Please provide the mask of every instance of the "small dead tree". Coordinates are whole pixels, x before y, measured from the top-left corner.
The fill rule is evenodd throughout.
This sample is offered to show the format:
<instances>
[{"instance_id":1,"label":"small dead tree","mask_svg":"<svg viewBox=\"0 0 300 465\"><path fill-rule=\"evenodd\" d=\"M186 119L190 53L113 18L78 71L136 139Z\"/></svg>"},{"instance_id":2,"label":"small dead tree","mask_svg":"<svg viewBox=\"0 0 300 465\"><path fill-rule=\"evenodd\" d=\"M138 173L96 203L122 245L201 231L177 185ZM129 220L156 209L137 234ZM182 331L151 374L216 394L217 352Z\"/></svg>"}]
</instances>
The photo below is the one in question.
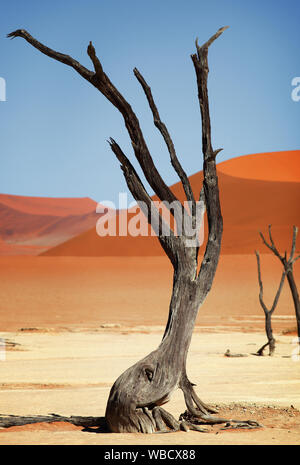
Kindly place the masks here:
<instances>
[{"instance_id":1,"label":"small dead tree","mask_svg":"<svg viewBox=\"0 0 300 465\"><path fill-rule=\"evenodd\" d=\"M297 226L293 226L293 231L291 251L288 259L286 250L284 254L285 255L281 255L278 250L274 243L271 231L271 225L268 226L269 238L270 242L267 242L265 238L261 232L260 233L263 242L274 254L279 259L282 264L288 281L292 296L295 310L297 328L298 340L300 345L300 303L299 296L296 284L293 273L293 266L296 261L300 258L300 255L295 257L296 247L296 241L298 230Z\"/></svg>"},{"instance_id":2,"label":"small dead tree","mask_svg":"<svg viewBox=\"0 0 300 465\"><path fill-rule=\"evenodd\" d=\"M161 120L149 86L138 70L134 68L134 74L141 85L146 96L154 119L154 123L159 130L167 146L172 164L181 181L187 200L191 206L188 221L194 228L194 245L190 244L191 236L184 230L179 236L166 224L161 214L155 214L155 224L150 223L157 233L161 245L174 268L173 286L168 319L162 340L158 348L126 370L115 382L111 389L106 409L105 418L111 432L140 432L145 433L192 428L198 431L204 431L198 424L203 423L210 424L228 422L228 420L210 415L217 411L202 402L197 395L186 373L186 359L198 310L203 303L212 286L219 258L222 234L222 222L216 166L216 156L221 149L214 151L211 141L211 130L207 87L208 69L208 48L227 27L223 27L200 47L196 39L196 53L191 56L195 68L202 121L202 129L203 167L204 179L199 203L196 202L189 180L178 159L169 133L165 125ZM148 182L160 200L169 207L174 217L177 228L182 229L182 219L187 213L170 188L165 184L154 163L145 140L137 117L129 104L104 72L102 65L91 42L87 48L87 52L93 64L94 71L90 71L71 57L53 50L39 42L26 31L21 29L8 34L10 38L21 37L44 54L71 67L105 96L122 114L131 142L135 156ZM150 214L155 207L136 170L115 140L111 138L109 143L120 164L129 189L150 222ZM178 421L160 406L169 400L173 392L177 387L183 391L187 410ZM197 223L197 212L203 214L205 204L208 222L208 240L199 271L198 262L199 247L197 241L199 230ZM243 422L238 421L237 425L250 428L259 426L256 422L247 421Z\"/></svg>"},{"instance_id":3,"label":"small dead tree","mask_svg":"<svg viewBox=\"0 0 300 465\"><path fill-rule=\"evenodd\" d=\"M260 292L259 293L259 300L265 314L265 328L268 342L261 347L257 352L256 355L262 356L265 348L269 345L269 355L272 356L275 350L275 340L273 334L271 322L271 318L274 311L277 305L280 295L284 282L286 273L283 271L277 292L276 293L272 306L269 310L264 302L263 295L263 285L261 277L260 256L258 251L256 251L257 264L258 272L258 279Z\"/></svg>"}]
</instances>

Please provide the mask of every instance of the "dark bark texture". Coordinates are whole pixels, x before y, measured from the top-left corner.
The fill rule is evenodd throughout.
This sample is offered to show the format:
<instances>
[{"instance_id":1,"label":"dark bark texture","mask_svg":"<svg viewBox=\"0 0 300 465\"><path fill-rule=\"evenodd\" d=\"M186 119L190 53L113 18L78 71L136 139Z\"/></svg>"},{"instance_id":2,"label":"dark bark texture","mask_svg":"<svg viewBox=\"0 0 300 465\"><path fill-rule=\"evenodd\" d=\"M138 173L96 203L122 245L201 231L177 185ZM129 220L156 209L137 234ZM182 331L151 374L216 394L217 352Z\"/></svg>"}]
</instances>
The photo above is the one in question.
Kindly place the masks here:
<instances>
[{"instance_id":1,"label":"dark bark texture","mask_svg":"<svg viewBox=\"0 0 300 465\"><path fill-rule=\"evenodd\" d=\"M260 231L260 235L264 244L273 252L275 256L279 259L283 266L283 271L287 278L291 292L295 310L298 339L298 341L300 346L300 303L299 296L296 284L293 273L293 266L296 261L300 258L300 255L295 256L296 248L296 241L298 232L298 228L295 226L293 226L293 230L291 250L289 257L287 259L287 252L285 251L284 255L281 255L277 248L272 237L271 224L268 228L269 238L269 243L264 236Z\"/></svg>"},{"instance_id":2,"label":"dark bark texture","mask_svg":"<svg viewBox=\"0 0 300 465\"><path fill-rule=\"evenodd\" d=\"M162 340L158 348L129 368L117 379L111 389L107 404L105 416L108 427L113 432L137 432L148 433L192 429L203 431L199 424L204 423L214 424L229 421L214 416L215 411L199 399L186 373L186 359L198 310L211 289L219 258L223 225L219 197L218 180L216 168L216 157L221 149L216 150L212 148L207 82L208 76L208 48L228 27L220 28L206 43L200 46L196 40L196 53L191 56L196 75L202 125L202 140L204 180L199 202L202 213L206 207L208 223L208 238L203 258L199 269L197 240L191 245L189 235L184 231L179 235L165 223L159 212L156 217L156 224L151 224L157 233L160 243L174 268L173 288L167 324ZM93 64L94 71L90 71L71 57L48 48L30 35L27 31L21 29L10 33L9 38L21 37L34 47L46 55L71 67L103 94L121 112L133 148L134 154L147 181L160 200L166 203L175 220L175 224L180 230L183 216L187 211L163 180L154 163L145 140L137 117L132 108L107 76L91 42L87 48L87 52ZM161 119L150 88L141 73L135 68L134 74L141 86L148 101L155 125L160 132L167 147L172 165L180 179L187 199L192 205L187 219L193 226L197 225L197 205L189 180L178 159L173 142L165 124ZM114 138L109 140L110 145L119 162L129 189L137 202L141 204L141 210L146 205L146 214L149 220L149 211L156 208L137 172ZM162 407L169 399L173 391L179 387L183 392L187 410L178 421ZM258 427L257 422L243 422L245 427ZM200 230L196 228L194 239L198 237Z\"/></svg>"}]
</instances>

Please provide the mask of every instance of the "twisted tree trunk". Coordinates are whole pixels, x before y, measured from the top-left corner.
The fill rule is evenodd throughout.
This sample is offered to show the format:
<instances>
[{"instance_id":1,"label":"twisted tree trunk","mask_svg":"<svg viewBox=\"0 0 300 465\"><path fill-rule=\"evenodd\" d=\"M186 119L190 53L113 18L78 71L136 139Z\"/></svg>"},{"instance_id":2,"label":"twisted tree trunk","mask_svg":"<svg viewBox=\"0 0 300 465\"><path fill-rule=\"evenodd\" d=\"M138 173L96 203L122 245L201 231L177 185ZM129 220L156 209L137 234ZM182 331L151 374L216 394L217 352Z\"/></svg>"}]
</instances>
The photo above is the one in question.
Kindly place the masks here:
<instances>
[{"instance_id":1,"label":"twisted tree trunk","mask_svg":"<svg viewBox=\"0 0 300 465\"><path fill-rule=\"evenodd\" d=\"M116 432L151 432L192 428L198 431L203 431L198 422L215 423L229 421L210 415L216 411L206 405L198 398L186 373L186 359L198 310L211 288L219 258L222 234L222 222L216 166L216 156L221 149L213 150L211 140L211 133L207 86L208 68L208 48L221 34L227 27L219 29L201 48L196 40L196 53L191 56L196 74L202 123L203 172L204 179L199 201L196 203L189 180L177 157L173 142L165 125L161 120L149 86L135 67L134 73L144 91L154 118L154 123L159 130L168 148L172 165L180 179L190 207L190 213L186 210L163 180L154 164L140 127L138 119L129 104L112 83L106 74L91 42L88 47L87 52L94 66L94 71L90 71L70 56L57 52L44 45L22 29L12 32L9 37L21 37L34 47L46 55L71 67L101 92L121 113L132 144L135 156L148 182L158 197L170 211L174 217L177 229L181 231L179 235L168 225L157 210L155 218L149 213L157 209L132 164L117 143L111 138L109 142L112 150L119 161L129 189L146 215L174 269L173 289L165 333L158 348L128 369L117 379L112 387L107 404L105 417L110 430ZM168 401L173 391L178 387L183 391L187 410L178 421L160 406ZM199 230L205 207L207 211L209 233L204 256L198 273ZM243 422L244 427L258 427L257 422ZM188 229L181 228L187 219Z\"/></svg>"}]
</instances>

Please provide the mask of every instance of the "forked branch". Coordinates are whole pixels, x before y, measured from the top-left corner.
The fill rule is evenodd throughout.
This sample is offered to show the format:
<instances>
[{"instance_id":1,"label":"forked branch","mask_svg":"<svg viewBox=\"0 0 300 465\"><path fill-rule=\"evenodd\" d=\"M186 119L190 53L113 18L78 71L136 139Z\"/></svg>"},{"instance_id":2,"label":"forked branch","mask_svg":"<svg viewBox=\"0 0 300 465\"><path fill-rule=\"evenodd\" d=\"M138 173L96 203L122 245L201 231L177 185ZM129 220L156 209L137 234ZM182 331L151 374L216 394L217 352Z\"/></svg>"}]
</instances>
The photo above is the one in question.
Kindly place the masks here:
<instances>
[{"instance_id":1,"label":"forked branch","mask_svg":"<svg viewBox=\"0 0 300 465\"><path fill-rule=\"evenodd\" d=\"M191 55L196 74L199 100L202 124L202 148L204 160L203 163L203 169L204 179L203 183L205 203L206 207L209 233L205 251L198 277L199 284L204 298L208 293L215 274L219 258L223 226L219 195L218 180L216 168L216 157L221 149L213 150L211 139L211 129L207 83L209 70L208 65L208 48L220 35L228 27L222 27L205 44L200 47L196 39L197 54Z\"/></svg>"},{"instance_id":2,"label":"forked branch","mask_svg":"<svg viewBox=\"0 0 300 465\"><path fill-rule=\"evenodd\" d=\"M133 196L138 203L140 207L157 236L162 246L173 265L175 266L176 254L176 247L178 247L180 243L180 238L175 237L173 232L168 224L164 220L161 214L157 209L153 201L149 195L135 169L120 147L114 139L110 138L109 143L112 150L121 164L121 167L128 187Z\"/></svg>"},{"instance_id":3,"label":"forked branch","mask_svg":"<svg viewBox=\"0 0 300 465\"><path fill-rule=\"evenodd\" d=\"M256 255L258 272L259 292L259 300L265 314L265 326L266 334L269 341L259 349L257 353L259 355L263 355L263 352L266 347L269 346L269 356L273 355L275 348L275 340L273 334L271 323L271 318L274 311L277 305L283 285L285 278L287 272L283 271L279 285L271 307L269 310L264 302L263 295L263 285L261 275L260 256L258 251L255 251Z\"/></svg>"},{"instance_id":4,"label":"forked branch","mask_svg":"<svg viewBox=\"0 0 300 465\"><path fill-rule=\"evenodd\" d=\"M13 39L16 37L22 37L30 44L35 48L44 54L58 61L71 67L87 80L91 79L94 73L82 65L77 61L70 56L53 50L40 42L30 35L25 29L19 29L15 31L8 34L7 37Z\"/></svg>"},{"instance_id":5,"label":"forked branch","mask_svg":"<svg viewBox=\"0 0 300 465\"><path fill-rule=\"evenodd\" d=\"M293 230L292 243L289 259L287 259L287 252L285 251L284 255L281 255L276 246L273 239L271 230L272 226L270 225L269 224L268 229L270 243L265 239L264 235L260 232L259 233L261 237L263 242L280 260L285 267L287 272L287 268L292 267L292 266L300 257L300 255L299 255L295 257L296 245L296 241L298 232L298 228L295 226L293 226Z\"/></svg>"},{"instance_id":6,"label":"forked branch","mask_svg":"<svg viewBox=\"0 0 300 465\"><path fill-rule=\"evenodd\" d=\"M293 226L293 230L292 243L291 250L289 258L287 258L287 251L284 252L284 255L281 255L276 246L273 239L271 229L271 224L268 227L269 234L269 238L270 242L267 241L261 232L259 232L264 244L268 247L281 262L283 266L285 274L287 278L290 288L294 304L295 311L297 324L298 340L300 345L300 303L298 291L294 277L293 272L293 266L296 261L300 258L300 255L295 257L296 247L296 242L298 230L297 226Z\"/></svg>"},{"instance_id":7,"label":"forked branch","mask_svg":"<svg viewBox=\"0 0 300 465\"><path fill-rule=\"evenodd\" d=\"M187 199L192 205L192 214L195 215L196 211L195 201L191 185L187 176L178 159L172 139L166 126L161 120L156 104L155 104L151 89L137 68L134 68L134 73L137 79L141 85L147 98L153 117L154 123L160 132L167 146L170 155L171 163L173 167L178 175L181 181Z\"/></svg>"},{"instance_id":8,"label":"forked branch","mask_svg":"<svg viewBox=\"0 0 300 465\"><path fill-rule=\"evenodd\" d=\"M95 72L90 71L68 55L63 54L52 49L46 46L34 38L25 29L20 29L7 35L11 38L19 37L23 38L34 47L44 54L58 61L70 66L95 87L119 110L124 119L125 125L131 140L135 155L149 184L161 201L166 201L167 205L179 201L166 184L155 166L144 138L140 127L138 119L127 101L113 84L105 73L92 43L90 41L87 52L94 66ZM176 216L176 207L170 211Z\"/></svg>"}]
</instances>

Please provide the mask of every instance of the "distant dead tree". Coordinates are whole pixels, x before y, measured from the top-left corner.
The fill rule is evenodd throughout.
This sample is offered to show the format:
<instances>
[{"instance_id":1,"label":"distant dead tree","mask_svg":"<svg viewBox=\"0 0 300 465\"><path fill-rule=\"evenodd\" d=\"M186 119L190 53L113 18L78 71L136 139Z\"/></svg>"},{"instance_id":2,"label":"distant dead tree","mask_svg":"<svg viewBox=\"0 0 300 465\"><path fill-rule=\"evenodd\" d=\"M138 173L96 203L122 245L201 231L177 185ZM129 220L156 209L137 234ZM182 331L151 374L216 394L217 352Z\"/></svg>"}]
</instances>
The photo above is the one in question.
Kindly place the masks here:
<instances>
[{"instance_id":1,"label":"distant dead tree","mask_svg":"<svg viewBox=\"0 0 300 465\"><path fill-rule=\"evenodd\" d=\"M285 271L283 271L277 292L276 293L272 306L269 310L264 302L263 295L263 285L261 277L260 256L258 251L256 251L257 264L258 272L258 279L260 292L259 293L259 300L265 314L265 328L268 342L259 349L256 354L262 356L265 348L269 345L269 355L272 356L275 350L275 340L273 334L271 322L271 318L274 311L277 305L280 295L284 282L286 274Z\"/></svg>"},{"instance_id":2,"label":"distant dead tree","mask_svg":"<svg viewBox=\"0 0 300 465\"><path fill-rule=\"evenodd\" d=\"M200 423L212 424L229 421L212 415L216 410L202 402L197 395L186 373L186 359L198 310L203 303L212 286L219 258L223 226L219 197L218 181L216 169L216 156L221 149L214 150L211 141L211 129L207 86L208 70L208 48L227 27L222 27L201 47L196 39L196 53L191 55L196 75L202 123L203 174L204 178L200 196L200 202L196 202L189 180L177 157L171 137L165 125L161 120L150 88L136 67L134 73L146 96L154 119L154 123L160 132L167 146L172 164L181 181L187 200L191 206L188 219L195 228L193 239L198 238L197 212L203 214L206 206L208 225L208 238L201 265L199 261L199 245L196 240L191 246L190 236L185 230L179 235L168 228L161 214L156 216L156 224L150 223L156 231L161 245L172 264L174 271L173 286L168 319L162 340L158 348L126 370L115 382L111 389L107 404L105 418L111 432L137 432L148 433L191 428L203 432ZM57 52L42 44L22 28L9 34L11 38L20 37L44 54L71 67L106 97L122 114L131 142L135 156L148 182L158 197L166 205L171 206L177 228L181 227L182 216L184 207L163 180L154 163L145 140L137 117L132 108L104 72L102 65L91 42L86 50L95 70L89 70L68 55ZM129 189L135 199L148 215L155 207L137 172L116 141L111 138L109 144L119 162ZM183 391L187 411L177 420L160 406L168 402L173 392L177 387ZM257 422L251 420L243 422L230 420L235 425L252 428L259 426Z\"/></svg>"},{"instance_id":3,"label":"distant dead tree","mask_svg":"<svg viewBox=\"0 0 300 465\"><path fill-rule=\"evenodd\" d=\"M300 255L295 257L296 247L296 241L298 230L297 226L293 226L293 231L291 251L288 259L286 250L284 254L285 255L281 255L278 250L274 243L271 231L271 225L268 226L269 238L270 242L267 242L265 238L260 231L260 235L264 243L274 254L279 259L283 266L284 272L287 277L291 292L294 304L296 319L298 339L300 345L300 305L299 296L296 284L293 273L293 266L296 261L300 258Z\"/></svg>"}]
</instances>

